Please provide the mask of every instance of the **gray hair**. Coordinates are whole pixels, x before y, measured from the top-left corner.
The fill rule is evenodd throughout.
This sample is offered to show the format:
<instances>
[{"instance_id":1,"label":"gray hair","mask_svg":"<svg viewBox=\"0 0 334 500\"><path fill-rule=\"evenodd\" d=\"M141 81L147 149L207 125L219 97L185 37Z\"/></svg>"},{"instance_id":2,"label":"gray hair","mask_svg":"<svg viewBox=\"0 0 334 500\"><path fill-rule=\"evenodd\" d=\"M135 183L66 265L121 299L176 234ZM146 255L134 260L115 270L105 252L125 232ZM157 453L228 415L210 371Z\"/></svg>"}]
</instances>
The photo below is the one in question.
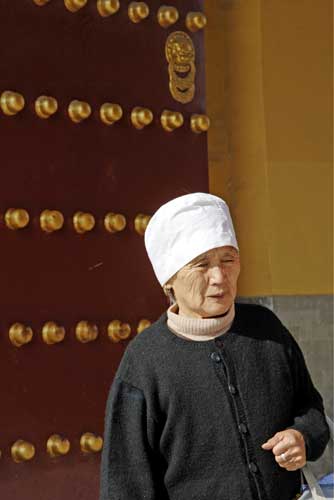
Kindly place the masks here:
<instances>
[{"instance_id":1,"label":"gray hair","mask_svg":"<svg viewBox=\"0 0 334 500\"><path fill-rule=\"evenodd\" d=\"M169 306L176 303L176 300L174 292L171 286L167 284L163 285L163 290L164 294L168 297L169 301Z\"/></svg>"}]
</instances>

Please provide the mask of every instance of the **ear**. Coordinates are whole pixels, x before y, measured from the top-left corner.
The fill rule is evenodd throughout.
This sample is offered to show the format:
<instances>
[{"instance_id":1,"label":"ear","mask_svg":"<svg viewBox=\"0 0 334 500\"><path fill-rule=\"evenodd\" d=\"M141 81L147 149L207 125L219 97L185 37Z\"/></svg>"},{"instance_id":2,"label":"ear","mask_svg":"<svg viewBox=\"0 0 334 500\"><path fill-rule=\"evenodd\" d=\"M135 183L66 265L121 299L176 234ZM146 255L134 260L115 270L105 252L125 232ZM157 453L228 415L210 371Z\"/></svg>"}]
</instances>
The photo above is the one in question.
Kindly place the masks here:
<instances>
[{"instance_id":1,"label":"ear","mask_svg":"<svg viewBox=\"0 0 334 500\"><path fill-rule=\"evenodd\" d=\"M169 295L171 293L172 289L173 288L169 285L165 285L163 286L163 290L165 294L165 295Z\"/></svg>"}]
</instances>

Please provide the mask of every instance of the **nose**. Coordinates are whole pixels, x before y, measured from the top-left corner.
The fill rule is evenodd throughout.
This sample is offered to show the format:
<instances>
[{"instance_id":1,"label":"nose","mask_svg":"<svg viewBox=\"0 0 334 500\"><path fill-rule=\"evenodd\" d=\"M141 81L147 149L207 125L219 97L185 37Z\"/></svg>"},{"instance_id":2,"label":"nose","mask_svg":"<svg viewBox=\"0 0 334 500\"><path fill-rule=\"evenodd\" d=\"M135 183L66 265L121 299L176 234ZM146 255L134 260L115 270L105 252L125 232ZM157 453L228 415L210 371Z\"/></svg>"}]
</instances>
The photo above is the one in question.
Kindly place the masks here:
<instances>
[{"instance_id":1,"label":"nose","mask_svg":"<svg viewBox=\"0 0 334 500\"><path fill-rule=\"evenodd\" d=\"M223 265L215 265L217 266L212 266L210 270L210 283L213 284L223 284L226 278L226 271Z\"/></svg>"}]
</instances>

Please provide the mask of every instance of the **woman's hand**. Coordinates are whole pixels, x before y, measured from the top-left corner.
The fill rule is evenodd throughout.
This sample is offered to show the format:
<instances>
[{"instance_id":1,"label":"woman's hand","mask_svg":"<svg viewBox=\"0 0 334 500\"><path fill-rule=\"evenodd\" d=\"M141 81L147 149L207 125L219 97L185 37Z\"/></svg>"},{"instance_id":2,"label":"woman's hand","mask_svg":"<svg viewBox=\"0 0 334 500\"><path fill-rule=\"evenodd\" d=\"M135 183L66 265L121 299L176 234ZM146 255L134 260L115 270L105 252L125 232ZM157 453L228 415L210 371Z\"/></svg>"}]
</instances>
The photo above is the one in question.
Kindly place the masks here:
<instances>
[{"instance_id":1,"label":"woman's hand","mask_svg":"<svg viewBox=\"0 0 334 500\"><path fill-rule=\"evenodd\" d=\"M279 466L288 470L289 471L294 471L303 467L306 463L306 451L304 438L301 432L294 429L287 429L277 433L260 446L266 450L272 450L275 456L275 459Z\"/></svg>"}]
</instances>

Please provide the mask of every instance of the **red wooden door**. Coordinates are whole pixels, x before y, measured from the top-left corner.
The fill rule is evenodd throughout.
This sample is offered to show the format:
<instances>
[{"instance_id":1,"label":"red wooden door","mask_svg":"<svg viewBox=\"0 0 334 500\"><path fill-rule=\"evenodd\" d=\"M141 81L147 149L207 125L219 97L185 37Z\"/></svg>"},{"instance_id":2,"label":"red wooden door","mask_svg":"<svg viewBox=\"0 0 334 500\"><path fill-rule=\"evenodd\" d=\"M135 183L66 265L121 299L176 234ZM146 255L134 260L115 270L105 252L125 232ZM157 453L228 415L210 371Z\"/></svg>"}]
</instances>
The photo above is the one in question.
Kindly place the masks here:
<instances>
[{"instance_id":1,"label":"red wooden door","mask_svg":"<svg viewBox=\"0 0 334 500\"><path fill-rule=\"evenodd\" d=\"M129 18L129 1L122 1L115 15L101 16L95 0L88 0L83 7L73 12L81 3L76 0L50 0L42 6L31 0L0 0L0 90L1 98L0 123L1 162L0 193L0 351L1 355L0 372L1 409L0 416L0 500L96 500L98 496L100 455L98 450L104 426L104 411L108 390L126 345L136 335L139 321L144 318L154 321L168 305L154 274L145 251L143 236L136 231L135 219L138 214L150 215L163 203L174 197L191 192L208 190L206 133L194 133L189 124L192 114L205 114L203 30L192 31L185 23L188 12L204 10L202 0L172 0L172 4L178 11L179 19L168 27L162 27L157 20L157 13L162 4L156 0L148 1L149 15L137 23ZM186 33L194 45L194 97L186 103L176 100L171 93L165 47L168 35L176 31ZM110 126L101 120L100 109L104 103L119 104L123 116ZM154 114L151 123L138 130L131 121L131 111L137 106L146 108ZM164 110L182 113L184 124L172 131L165 130L159 117ZM172 68L175 78L192 77L184 68L190 51L180 43L175 58L186 56L181 66ZM110 213L123 215L116 218L116 225L127 222L123 230L108 232L104 218ZM68 108L74 100L88 103L92 112L78 123L73 120L89 108L73 105L70 118ZM124 326L120 333L109 324L115 320L131 326L131 334ZM60 436L60 443L55 439L49 447L57 456L47 453L47 441L55 434ZM37 115L55 111L55 101L58 109L46 119ZM49 101L37 100L41 96L54 97ZM140 16L145 11L142 6L134 13ZM100 8L108 8L108 2L101 1ZM139 120L150 115L134 115ZM106 222L115 223L110 214ZM118 107L109 108L116 115Z\"/></svg>"}]
</instances>

